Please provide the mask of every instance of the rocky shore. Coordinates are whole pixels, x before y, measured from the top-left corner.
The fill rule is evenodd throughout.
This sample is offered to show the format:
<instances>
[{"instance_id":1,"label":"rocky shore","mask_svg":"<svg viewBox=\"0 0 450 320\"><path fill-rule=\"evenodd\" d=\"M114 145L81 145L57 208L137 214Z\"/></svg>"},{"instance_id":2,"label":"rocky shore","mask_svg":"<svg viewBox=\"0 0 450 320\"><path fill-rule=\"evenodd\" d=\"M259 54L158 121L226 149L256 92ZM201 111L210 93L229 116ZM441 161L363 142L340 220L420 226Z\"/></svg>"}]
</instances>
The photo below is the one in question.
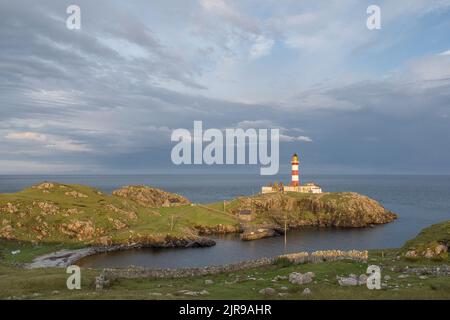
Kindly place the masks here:
<instances>
[{"instance_id":1,"label":"rocky shore","mask_svg":"<svg viewBox=\"0 0 450 320\"><path fill-rule=\"evenodd\" d=\"M59 267L66 267L75 263L85 257L97 254L118 251L133 249L150 248L183 248L206 247L215 246L215 241L211 239L203 237L198 237L198 238L190 240L186 238L173 238L161 243L146 243L148 244L141 243L106 246L96 246L79 249L75 249L71 250L67 249L40 256L36 258L30 263L25 265L25 268L33 269L34 268Z\"/></svg>"}]
</instances>

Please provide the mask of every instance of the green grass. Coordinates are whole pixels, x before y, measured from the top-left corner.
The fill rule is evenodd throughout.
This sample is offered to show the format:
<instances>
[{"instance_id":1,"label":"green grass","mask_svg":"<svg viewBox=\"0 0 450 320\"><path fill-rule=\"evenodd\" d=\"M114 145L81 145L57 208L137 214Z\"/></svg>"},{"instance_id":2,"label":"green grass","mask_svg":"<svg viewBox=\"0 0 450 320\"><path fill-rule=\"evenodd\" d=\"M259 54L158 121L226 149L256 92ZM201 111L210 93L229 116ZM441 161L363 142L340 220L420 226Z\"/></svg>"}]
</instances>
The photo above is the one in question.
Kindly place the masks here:
<instances>
[{"instance_id":1,"label":"green grass","mask_svg":"<svg viewBox=\"0 0 450 320\"><path fill-rule=\"evenodd\" d=\"M388 275L392 278L387 282L390 287L380 290L368 290L366 286L348 287L339 287L336 276L347 276L351 273L358 274L365 273L368 264L345 261L312 264L281 266L273 266L258 268L237 272L205 276L173 279L127 279L115 280L107 290L99 291L94 290L94 277L100 274L100 270L82 268L82 289L70 291L66 287L67 274L64 269L55 268L49 269L28 270L0 265L0 299L12 298L27 299L191 299L192 297L180 295L177 291L184 290L197 291L208 290L208 295L194 297L194 299L346 299L450 299L450 277L430 277L426 279L420 279L414 274L405 279L397 278L400 274L389 270L393 263L391 259L396 252L390 253L386 252L383 259L376 253L370 255L373 263L383 266L382 276ZM305 285L295 285L286 280L272 281L277 275L287 276L292 272L303 272L313 271L316 275L313 282ZM271 287L279 293L288 293L288 296L265 296L257 292L266 287ZM301 294L306 287L313 291L309 297ZM213 284L205 286L205 279L213 280ZM409 264L410 268L415 265ZM286 290L281 289L286 286Z\"/></svg>"},{"instance_id":2,"label":"green grass","mask_svg":"<svg viewBox=\"0 0 450 320\"><path fill-rule=\"evenodd\" d=\"M115 280L106 290L96 291L94 287L94 278L100 274L102 270L82 268L82 289L70 291L66 287L67 275L64 268L53 268L29 270L17 267L14 263L30 261L33 256L57 250L67 246L58 244L47 244L36 246L26 243L3 241L0 245L1 250L0 275L0 299L192 299L177 292L183 290L198 291L207 290L210 294L194 297L196 299L347 299L450 299L450 276L430 276L424 280L411 273L407 278L399 278L399 269L406 268L439 266L446 262L423 259L411 261L401 258L402 249L369 250L369 260L367 264L350 261L343 261L312 264L294 265L281 260L271 266L214 275L180 278L153 279L149 278ZM366 286L340 287L337 281L336 276L347 276L352 273L358 275L364 273L370 263L382 267L382 277L391 276L391 280L383 281L388 285L381 290L368 290ZM293 285L287 280L271 281L277 276L287 276L293 272L315 272L314 282L304 285ZM275 289L277 293L287 293L287 296L264 296L258 291L268 287ZM428 232L423 232L409 243L420 244L431 239ZM306 287L313 292L308 297L301 294ZM21 249L21 254L12 256L9 251ZM213 280L213 284L205 285L205 279ZM441 226L433 226L434 229L441 230ZM164 209L166 214L170 214L170 209Z\"/></svg>"}]
</instances>

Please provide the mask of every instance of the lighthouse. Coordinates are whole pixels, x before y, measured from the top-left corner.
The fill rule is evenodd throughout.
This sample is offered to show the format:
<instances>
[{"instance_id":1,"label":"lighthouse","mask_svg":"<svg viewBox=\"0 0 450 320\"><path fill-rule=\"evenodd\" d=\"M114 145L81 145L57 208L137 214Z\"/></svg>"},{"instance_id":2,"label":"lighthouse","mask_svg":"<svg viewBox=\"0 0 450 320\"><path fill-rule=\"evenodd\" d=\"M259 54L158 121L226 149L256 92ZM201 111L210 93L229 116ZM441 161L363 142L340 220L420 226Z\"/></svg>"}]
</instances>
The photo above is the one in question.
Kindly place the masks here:
<instances>
[{"instance_id":1,"label":"lighthouse","mask_svg":"<svg viewBox=\"0 0 450 320\"><path fill-rule=\"evenodd\" d=\"M291 186L296 187L300 186L299 185L299 162L298 155L295 153L292 157L291 163L292 167L292 175Z\"/></svg>"}]
</instances>

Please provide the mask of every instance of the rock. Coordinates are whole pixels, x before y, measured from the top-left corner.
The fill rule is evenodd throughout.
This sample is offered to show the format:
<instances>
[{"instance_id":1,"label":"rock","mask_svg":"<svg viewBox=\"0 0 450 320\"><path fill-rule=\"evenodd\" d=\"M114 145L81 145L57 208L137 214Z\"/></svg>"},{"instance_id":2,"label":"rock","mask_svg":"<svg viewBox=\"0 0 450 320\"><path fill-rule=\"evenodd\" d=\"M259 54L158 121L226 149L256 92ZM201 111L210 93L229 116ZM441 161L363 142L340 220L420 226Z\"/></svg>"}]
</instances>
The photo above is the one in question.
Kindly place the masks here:
<instances>
[{"instance_id":1,"label":"rock","mask_svg":"<svg viewBox=\"0 0 450 320\"><path fill-rule=\"evenodd\" d=\"M205 290L199 291L184 290L180 290L175 293L177 295L193 296L195 297L201 295L209 295L209 292Z\"/></svg>"},{"instance_id":2,"label":"rock","mask_svg":"<svg viewBox=\"0 0 450 320\"><path fill-rule=\"evenodd\" d=\"M285 254L278 257L280 259L285 259L294 264L300 264L305 263L309 261L309 253L307 252L298 252L300 253Z\"/></svg>"},{"instance_id":3,"label":"rock","mask_svg":"<svg viewBox=\"0 0 450 320\"><path fill-rule=\"evenodd\" d=\"M144 206L149 207L163 207L185 205L192 203L188 199L179 195L167 192L159 189L146 186L126 186L114 191L113 190L113 195L119 197L132 200Z\"/></svg>"},{"instance_id":4,"label":"rock","mask_svg":"<svg viewBox=\"0 0 450 320\"><path fill-rule=\"evenodd\" d=\"M268 287L270 288L266 288L259 290L259 293L265 295L275 295L276 293L275 289Z\"/></svg>"},{"instance_id":5,"label":"rock","mask_svg":"<svg viewBox=\"0 0 450 320\"><path fill-rule=\"evenodd\" d=\"M410 276L406 274L402 274L397 277L400 279L404 279L409 277Z\"/></svg>"},{"instance_id":6,"label":"rock","mask_svg":"<svg viewBox=\"0 0 450 320\"><path fill-rule=\"evenodd\" d=\"M289 282L293 284L300 284L300 285L309 283L313 281L313 276L314 278L315 274L311 272L306 272L308 273L303 274L296 272L294 272L289 275Z\"/></svg>"},{"instance_id":7,"label":"rock","mask_svg":"<svg viewBox=\"0 0 450 320\"><path fill-rule=\"evenodd\" d=\"M366 274L361 274L358 279L358 284L361 285L367 285L367 281L368 277Z\"/></svg>"},{"instance_id":8,"label":"rock","mask_svg":"<svg viewBox=\"0 0 450 320\"><path fill-rule=\"evenodd\" d=\"M41 213L43 216L52 215L56 215L59 211L59 207L53 203L49 202L44 202L40 201L42 202L32 203L41 209L42 210Z\"/></svg>"},{"instance_id":9,"label":"rock","mask_svg":"<svg viewBox=\"0 0 450 320\"><path fill-rule=\"evenodd\" d=\"M278 296L283 297L290 295L287 293L278 293Z\"/></svg>"},{"instance_id":10,"label":"rock","mask_svg":"<svg viewBox=\"0 0 450 320\"><path fill-rule=\"evenodd\" d=\"M391 280L391 277L389 275L385 275L384 278L385 281L387 281Z\"/></svg>"},{"instance_id":11,"label":"rock","mask_svg":"<svg viewBox=\"0 0 450 320\"><path fill-rule=\"evenodd\" d=\"M354 286L358 285L358 280L356 278L352 277L338 277L338 282L340 286Z\"/></svg>"},{"instance_id":12,"label":"rock","mask_svg":"<svg viewBox=\"0 0 450 320\"><path fill-rule=\"evenodd\" d=\"M42 183L41 183L32 187L32 188L36 188L40 190L44 190L53 189L55 186L55 184L50 182L44 182Z\"/></svg>"},{"instance_id":13,"label":"rock","mask_svg":"<svg viewBox=\"0 0 450 320\"><path fill-rule=\"evenodd\" d=\"M288 289L288 287L284 286L283 286L279 288L281 289L279 290L287 291Z\"/></svg>"},{"instance_id":14,"label":"rock","mask_svg":"<svg viewBox=\"0 0 450 320\"><path fill-rule=\"evenodd\" d=\"M428 279L428 277L424 275L420 275L422 276L419 276L419 279L423 280Z\"/></svg>"},{"instance_id":15,"label":"rock","mask_svg":"<svg viewBox=\"0 0 450 320\"><path fill-rule=\"evenodd\" d=\"M278 276L275 276L273 280L278 281L282 280L286 280L289 278L286 276L276 275Z\"/></svg>"},{"instance_id":16,"label":"rock","mask_svg":"<svg viewBox=\"0 0 450 320\"><path fill-rule=\"evenodd\" d=\"M205 280L205 282L206 285L211 285L215 283L213 282L215 281L209 279Z\"/></svg>"},{"instance_id":17,"label":"rock","mask_svg":"<svg viewBox=\"0 0 450 320\"><path fill-rule=\"evenodd\" d=\"M75 238L79 241L82 241L92 239L96 233L96 230L91 220L84 221L76 220L72 220L69 224L63 223L60 227L61 232L67 235L71 238Z\"/></svg>"},{"instance_id":18,"label":"rock","mask_svg":"<svg viewBox=\"0 0 450 320\"><path fill-rule=\"evenodd\" d=\"M65 192L65 195L68 196L75 198L88 198L88 196L82 193L78 192L74 190L74 191Z\"/></svg>"},{"instance_id":19,"label":"rock","mask_svg":"<svg viewBox=\"0 0 450 320\"><path fill-rule=\"evenodd\" d=\"M5 219L3 222L3 227L0 228L0 238L5 238L3 239L11 240L15 239L14 232L14 228L9 224L4 225Z\"/></svg>"},{"instance_id":20,"label":"rock","mask_svg":"<svg viewBox=\"0 0 450 320\"><path fill-rule=\"evenodd\" d=\"M13 255L16 255L20 253L22 251L20 250L13 250L15 251L11 251L12 256Z\"/></svg>"},{"instance_id":21,"label":"rock","mask_svg":"<svg viewBox=\"0 0 450 320\"><path fill-rule=\"evenodd\" d=\"M96 290L102 290L109 286L110 282L110 281L106 279L105 275L101 274L101 275L95 278L95 286Z\"/></svg>"},{"instance_id":22,"label":"rock","mask_svg":"<svg viewBox=\"0 0 450 320\"><path fill-rule=\"evenodd\" d=\"M261 239L265 238L272 237L279 235L275 230L266 228L260 228L256 229L248 229L243 232L240 236L241 240L248 241Z\"/></svg>"},{"instance_id":23,"label":"rock","mask_svg":"<svg viewBox=\"0 0 450 320\"><path fill-rule=\"evenodd\" d=\"M442 243L435 242L431 242L425 246L417 248L413 248L407 251L404 256L407 258L413 258L413 259L422 257L427 259L446 260L447 258L448 247L446 244Z\"/></svg>"},{"instance_id":24,"label":"rock","mask_svg":"<svg viewBox=\"0 0 450 320\"><path fill-rule=\"evenodd\" d=\"M310 289L309 288L305 288L302 293L302 295L310 295L312 293Z\"/></svg>"},{"instance_id":25,"label":"rock","mask_svg":"<svg viewBox=\"0 0 450 320\"><path fill-rule=\"evenodd\" d=\"M137 214L133 211L129 211L122 209L119 208L111 204L106 205L106 207L107 209L120 214L131 220L137 220L138 218Z\"/></svg>"}]
</instances>

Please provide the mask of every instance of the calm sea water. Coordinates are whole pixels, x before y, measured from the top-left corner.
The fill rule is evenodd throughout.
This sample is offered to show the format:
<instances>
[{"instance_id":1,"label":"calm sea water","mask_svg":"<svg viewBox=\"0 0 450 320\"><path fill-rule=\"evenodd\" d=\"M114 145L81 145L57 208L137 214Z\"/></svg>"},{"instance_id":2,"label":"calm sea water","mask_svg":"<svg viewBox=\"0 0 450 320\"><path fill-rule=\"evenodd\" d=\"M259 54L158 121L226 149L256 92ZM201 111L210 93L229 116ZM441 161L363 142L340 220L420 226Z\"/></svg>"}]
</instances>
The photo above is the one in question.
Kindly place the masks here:
<instances>
[{"instance_id":1,"label":"calm sea water","mask_svg":"<svg viewBox=\"0 0 450 320\"><path fill-rule=\"evenodd\" d=\"M179 267L213 265L278 255L284 252L309 251L327 249L366 249L399 247L407 240L415 236L422 228L438 222L450 219L450 176L374 175L321 175L319 176L304 176L302 181L313 181L321 185L325 191L354 191L368 196L380 202L383 206L399 215L399 219L394 222L373 228L355 229L327 229L307 228L303 230L288 232L286 248L283 237L266 239L250 242L243 242L233 235L216 238L217 245L210 248L182 249L166 249L160 250L150 249L132 250L88 257L82 261L83 266L102 267L125 267L130 265L160 267ZM218 174L216 175L153 175L131 176L0 176L0 193L16 192L26 187L44 180L66 183L86 184L97 188L105 192L109 192L123 185L140 184L150 185L183 195L195 202L206 203L259 192L261 185L277 180L289 181L289 176L267 177L256 175L232 175Z\"/></svg>"}]
</instances>

